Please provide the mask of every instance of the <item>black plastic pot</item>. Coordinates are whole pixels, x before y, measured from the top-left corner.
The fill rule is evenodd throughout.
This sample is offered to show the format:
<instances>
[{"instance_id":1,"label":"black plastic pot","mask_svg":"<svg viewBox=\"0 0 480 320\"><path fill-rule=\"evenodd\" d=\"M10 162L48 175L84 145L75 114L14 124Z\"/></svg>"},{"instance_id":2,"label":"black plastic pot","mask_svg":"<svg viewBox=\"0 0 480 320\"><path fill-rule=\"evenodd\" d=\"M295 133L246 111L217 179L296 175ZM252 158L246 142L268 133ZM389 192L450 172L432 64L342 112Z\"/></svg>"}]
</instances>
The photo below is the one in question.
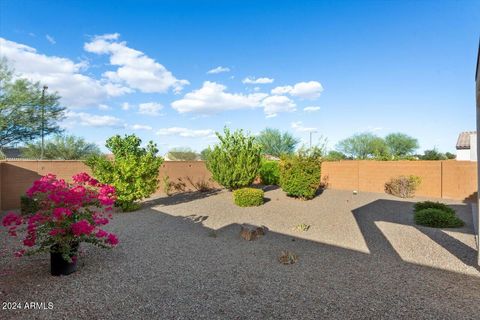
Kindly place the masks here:
<instances>
[{"instance_id":1,"label":"black plastic pot","mask_svg":"<svg viewBox=\"0 0 480 320\"><path fill-rule=\"evenodd\" d=\"M62 254L58 252L58 247L53 245L50 252L51 260L51 275L53 276L68 275L74 272L76 272L77 268L77 262L75 258L71 263L63 259ZM78 251L78 244L74 244L76 245L72 245L72 256L76 256Z\"/></svg>"}]
</instances>

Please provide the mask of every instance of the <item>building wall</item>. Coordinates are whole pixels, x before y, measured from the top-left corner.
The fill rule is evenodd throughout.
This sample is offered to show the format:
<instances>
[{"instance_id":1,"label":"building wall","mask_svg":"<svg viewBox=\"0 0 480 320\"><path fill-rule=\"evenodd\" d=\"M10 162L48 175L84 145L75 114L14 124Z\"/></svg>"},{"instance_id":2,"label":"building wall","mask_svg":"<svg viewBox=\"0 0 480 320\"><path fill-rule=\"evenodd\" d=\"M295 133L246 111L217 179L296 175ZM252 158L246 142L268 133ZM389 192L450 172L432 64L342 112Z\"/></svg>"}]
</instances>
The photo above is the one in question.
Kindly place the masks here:
<instances>
[{"instance_id":1,"label":"building wall","mask_svg":"<svg viewBox=\"0 0 480 320\"><path fill-rule=\"evenodd\" d=\"M477 134L472 134L470 137L470 146L471 144L470 153L470 160L473 161L477 161Z\"/></svg>"},{"instance_id":2,"label":"building wall","mask_svg":"<svg viewBox=\"0 0 480 320\"><path fill-rule=\"evenodd\" d=\"M470 149L460 149L456 150L456 160L461 161L470 161L471 159L471 153Z\"/></svg>"},{"instance_id":3,"label":"building wall","mask_svg":"<svg viewBox=\"0 0 480 320\"><path fill-rule=\"evenodd\" d=\"M449 161L353 161L323 162L322 167L322 181L333 189L354 190L368 192L384 192L385 182L401 175L417 175L423 180L416 194L420 196L462 200L471 199L477 190L476 162L451 160ZM33 181L48 173L54 173L59 177L68 180L75 174L81 172L90 172L89 168L80 161L0 161L0 208L4 210L19 208L19 198L31 185ZM165 178L177 185L185 184L185 191L195 190L191 183L207 182L213 187L220 187L215 182L211 181L211 175L202 161L169 161L163 163L159 171L160 182L157 194L164 194Z\"/></svg>"}]
</instances>

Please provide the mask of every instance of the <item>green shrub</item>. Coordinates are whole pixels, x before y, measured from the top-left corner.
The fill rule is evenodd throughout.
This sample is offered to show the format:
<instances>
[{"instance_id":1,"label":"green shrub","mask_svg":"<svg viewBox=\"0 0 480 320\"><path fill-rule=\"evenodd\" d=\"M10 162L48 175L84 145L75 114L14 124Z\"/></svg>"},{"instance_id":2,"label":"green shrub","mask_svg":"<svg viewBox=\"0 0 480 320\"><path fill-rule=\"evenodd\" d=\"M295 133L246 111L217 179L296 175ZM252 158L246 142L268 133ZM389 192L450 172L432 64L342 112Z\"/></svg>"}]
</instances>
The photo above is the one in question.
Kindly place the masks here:
<instances>
[{"instance_id":1,"label":"green shrub","mask_svg":"<svg viewBox=\"0 0 480 320\"><path fill-rule=\"evenodd\" d=\"M426 201L421 202L415 203L414 207L414 211L417 212L421 210L434 208L432 209L437 209L454 214L455 214L455 210L445 204L438 202Z\"/></svg>"},{"instance_id":2,"label":"green shrub","mask_svg":"<svg viewBox=\"0 0 480 320\"><path fill-rule=\"evenodd\" d=\"M123 211L132 211L138 209L139 205L136 201L146 198L156 191L159 183L158 178L159 168L163 161L163 158L156 155L158 151L155 144L151 141L147 144L146 148L140 147L142 140L134 135L127 135L123 138L117 135L108 139L105 146L114 154L114 160L109 160L101 156L95 156L87 159L86 163L92 170L93 174L100 182L109 184L115 186L117 197L116 205L122 208Z\"/></svg>"},{"instance_id":3,"label":"green shrub","mask_svg":"<svg viewBox=\"0 0 480 320\"><path fill-rule=\"evenodd\" d=\"M232 134L229 129L224 127L224 136L217 132L217 136L220 141L213 149L206 153L206 165L208 169L212 174L213 179L226 188L231 190L246 187L252 184L258 174L261 159L260 154L261 150L259 145L255 141L255 137L243 134L243 130L237 130Z\"/></svg>"},{"instance_id":4,"label":"green shrub","mask_svg":"<svg viewBox=\"0 0 480 320\"><path fill-rule=\"evenodd\" d=\"M280 175L279 161L266 160L262 160L259 172L261 183L265 185L279 185Z\"/></svg>"},{"instance_id":5,"label":"green shrub","mask_svg":"<svg viewBox=\"0 0 480 320\"><path fill-rule=\"evenodd\" d=\"M39 206L37 201L36 200L25 195L20 197L20 204L21 214L24 215L30 215L35 213L39 210Z\"/></svg>"},{"instance_id":6,"label":"green shrub","mask_svg":"<svg viewBox=\"0 0 480 320\"><path fill-rule=\"evenodd\" d=\"M465 223L460 219L453 213L436 208L427 208L415 212L414 220L416 224L425 226L429 227L442 228L449 228L462 227Z\"/></svg>"},{"instance_id":7,"label":"green shrub","mask_svg":"<svg viewBox=\"0 0 480 320\"><path fill-rule=\"evenodd\" d=\"M254 188L243 188L233 191L234 203L239 206L242 207L258 206L263 204L264 202L263 198L264 194L263 190Z\"/></svg>"},{"instance_id":8,"label":"green shrub","mask_svg":"<svg viewBox=\"0 0 480 320\"><path fill-rule=\"evenodd\" d=\"M321 179L321 163L319 158L300 154L298 155L284 157L280 162L280 184L283 190L290 196L298 197L304 199L310 199L314 197L320 185Z\"/></svg>"},{"instance_id":9,"label":"green shrub","mask_svg":"<svg viewBox=\"0 0 480 320\"><path fill-rule=\"evenodd\" d=\"M397 178L394 178L385 184L385 192L392 195L403 198L410 198L414 196L416 190L421 182L421 178L417 176L412 175L408 176L401 176Z\"/></svg>"}]
</instances>

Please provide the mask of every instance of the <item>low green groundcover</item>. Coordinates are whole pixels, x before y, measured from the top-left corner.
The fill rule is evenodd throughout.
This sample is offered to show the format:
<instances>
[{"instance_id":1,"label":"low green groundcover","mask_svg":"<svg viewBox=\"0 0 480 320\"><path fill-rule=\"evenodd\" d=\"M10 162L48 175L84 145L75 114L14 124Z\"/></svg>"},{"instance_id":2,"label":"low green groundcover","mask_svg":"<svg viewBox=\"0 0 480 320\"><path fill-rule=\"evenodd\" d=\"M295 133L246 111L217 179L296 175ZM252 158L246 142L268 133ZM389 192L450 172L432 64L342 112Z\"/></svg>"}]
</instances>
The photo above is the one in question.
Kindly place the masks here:
<instances>
[{"instance_id":1,"label":"low green groundcover","mask_svg":"<svg viewBox=\"0 0 480 320\"><path fill-rule=\"evenodd\" d=\"M238 189L233 192L234 202L237 205L241 207L259 206L263 204L264 191L260 189L252 188L240 188L242 189Z\"/></svg>"},{"instance_id":2,"label":"low green groundcover","mask_svg":"<svg viewBox=\"0 0 480 320\"><path fill-rule=\"evenodd\" d=\"M465 224L461 219L456 216L455 210L451 208L444 204L437 202L426 201L415 204L414 211L414 219L416 224L430 227L441 228L450 228L461 227Z\"/></svg>"}]
</instances>

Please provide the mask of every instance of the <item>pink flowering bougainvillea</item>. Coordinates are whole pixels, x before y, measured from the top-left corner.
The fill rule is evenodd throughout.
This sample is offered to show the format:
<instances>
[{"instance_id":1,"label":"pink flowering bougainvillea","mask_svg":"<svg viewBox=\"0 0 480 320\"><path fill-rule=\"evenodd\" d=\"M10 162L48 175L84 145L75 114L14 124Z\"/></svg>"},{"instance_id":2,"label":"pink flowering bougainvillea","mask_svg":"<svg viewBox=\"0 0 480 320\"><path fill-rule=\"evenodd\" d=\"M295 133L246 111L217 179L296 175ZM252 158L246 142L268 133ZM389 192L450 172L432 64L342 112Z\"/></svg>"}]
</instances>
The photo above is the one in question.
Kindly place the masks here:
<instances>
[{"instance_id":1,"label":"pink flowering bougainvillea","mask_svg":"<svg viewBox=\"0 0 480 320\"><path fill-rule=\"evenodd\" d=\"M76 251L80 242L87 242L107 249L116 246L119 242L117 236L102 229L104 225L108 224L111 217L111 211L116 199L114 187L100 183L84 172L73 176L73 183L69 183L62 179L58 179L55 175L49 174L34 182L31 188L27 190L26 195L38 204L38 211L28 215L19 215L10 211L2 220L2 225L7 228L10 235L16 237L20 232L23 236L23 248L15 252L15 256L19 257L25 254L29 254L52 251L61 253L66 261L76 260Z\"/></svg>"}]
</instances>

